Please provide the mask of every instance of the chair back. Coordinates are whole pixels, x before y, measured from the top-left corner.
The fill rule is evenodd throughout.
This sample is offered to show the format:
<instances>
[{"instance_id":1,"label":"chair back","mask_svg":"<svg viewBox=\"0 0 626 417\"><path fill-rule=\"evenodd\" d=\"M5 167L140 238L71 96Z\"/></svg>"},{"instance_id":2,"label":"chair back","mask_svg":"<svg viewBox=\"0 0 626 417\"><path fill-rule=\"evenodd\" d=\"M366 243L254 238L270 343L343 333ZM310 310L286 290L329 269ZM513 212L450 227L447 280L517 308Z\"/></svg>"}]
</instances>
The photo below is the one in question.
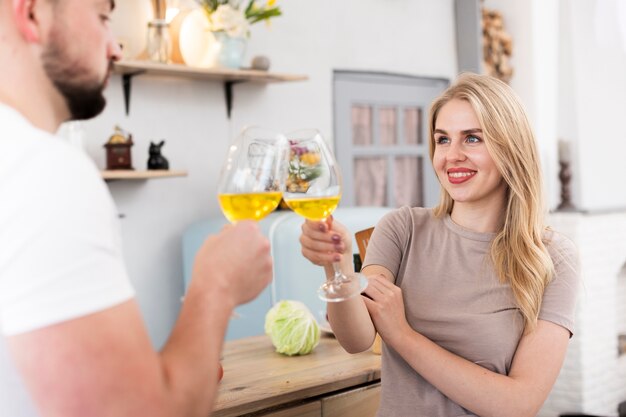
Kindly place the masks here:
<instances>
[{"instance_id":1,"label":"chair back","mask_svg":"<svg viewBox=\"0 0 626 417\"><path fill-rule=\"evenodd\" d=\"M362 263L364 260L367 246L369 242L371 236L374 230L374 226L366 229L359 231L355 233L355 237L357 244L360 258Z\"/></svg>"},{"instance_id":2,"label":"chair back","mask_svg":"<svg viewBox=\"0 0 626 417\"><path fill-rule=\"evenodd\" d=\"M359 231L355 233L355 237L357 244L361 261L362 263L365 257L367 247L371 236L374 230L374 226L366 229ZM377 333L373 344L371 349L374 354L380 355L382 352L382 341L380 335Z\"/></svg>"}]
</instances>

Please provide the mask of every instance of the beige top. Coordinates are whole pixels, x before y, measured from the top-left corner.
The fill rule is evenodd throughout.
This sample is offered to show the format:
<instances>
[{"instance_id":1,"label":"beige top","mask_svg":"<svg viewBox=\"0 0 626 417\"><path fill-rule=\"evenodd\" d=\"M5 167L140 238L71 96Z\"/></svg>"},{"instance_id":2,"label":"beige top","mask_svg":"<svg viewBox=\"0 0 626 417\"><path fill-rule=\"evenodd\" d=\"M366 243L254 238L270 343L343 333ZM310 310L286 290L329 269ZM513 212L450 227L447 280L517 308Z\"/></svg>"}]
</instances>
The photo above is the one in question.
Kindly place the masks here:
<instances>
[{"instance_id":1,"label":"beige top","mask_svg":"<svg viewBox=\"0 0 626 417\"><path fill-rule=\"evenodd\" d=\"M434 217L431 209L403 207L388 214L378 223L370 240L364 265L380 265L391 271L403 292L407 321L412 328L449 351L499 374L507 374L523 330L523 319L517 308L509 285L500 283L489 263L489 247L495 234L469 231L454 223L449 216L439 219ZM450 400L411 368L394 350L383 344L382 371L382 396L378 417L435 416L470 416L475 415ZM579 284L577 253L572 242L556 232L548 232L548 249L555 265L556 275L544 292L539 319L554 322L572 332L576 297Z\"/></svg>"}]
</instances>

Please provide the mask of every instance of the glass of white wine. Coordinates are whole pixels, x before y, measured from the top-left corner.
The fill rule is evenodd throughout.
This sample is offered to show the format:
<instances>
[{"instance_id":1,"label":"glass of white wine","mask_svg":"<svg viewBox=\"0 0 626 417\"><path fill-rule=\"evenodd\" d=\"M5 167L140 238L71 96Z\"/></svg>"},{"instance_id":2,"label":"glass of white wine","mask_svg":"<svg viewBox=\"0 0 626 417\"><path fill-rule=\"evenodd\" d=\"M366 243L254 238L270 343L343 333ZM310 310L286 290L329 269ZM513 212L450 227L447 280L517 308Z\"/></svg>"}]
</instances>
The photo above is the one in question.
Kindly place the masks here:
<instances>
[{"instance_id":1,"label":"glass of white wine","mask_svg":"<svg viewBox=\"0 0 626 417\"><path fill-rule=\"evenodd\" d=\"M315 221L326 221L339 204L341 198L342 184L340 169L320 132L315 129L304 129L287 134L288 148L284 153L287 159L287 166L283 171L285 186L283 198L288 206L297 214L307 219ZM333 263L334 276L331 280L327 280L318 290L318 296L323 300L329 302L339 302L360 294L367 285L367 279L360 273L351 273L345 274L341 271L339 263Z\"/></svg>"},{"instance_id":2,"label":"glass of white wine","mask_svg":"<svg viewBox=\"0 0 626 417\"><path fill-rule=\"evenodd\" d=\"M218 186L218 198L222 212L231 223L243 220L261 220L274 210L280 202L284 185L281 174L281 164L283 164L286 141L284 135L269 129L257 127L249 127L242 130L234 142L230 147L220 175Z\"/></svg>"}]
</instances>

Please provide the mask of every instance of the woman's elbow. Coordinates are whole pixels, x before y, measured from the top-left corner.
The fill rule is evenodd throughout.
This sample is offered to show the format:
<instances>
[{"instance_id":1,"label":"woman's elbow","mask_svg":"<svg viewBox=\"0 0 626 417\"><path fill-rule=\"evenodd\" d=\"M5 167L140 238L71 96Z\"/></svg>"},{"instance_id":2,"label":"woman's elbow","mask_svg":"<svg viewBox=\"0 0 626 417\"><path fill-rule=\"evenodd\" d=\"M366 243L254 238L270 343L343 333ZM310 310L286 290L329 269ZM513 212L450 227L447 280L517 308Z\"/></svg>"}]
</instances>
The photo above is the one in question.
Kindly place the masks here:
<instances>
[{"instance_id":1,"label":"woman's elbow","mask_svg":"<svg viewBox=\"0 0 626 417\"><path fill-rule=\"evenodd\" d=\"M361 338L357 340L352 339L350 340L344 340L343 341L341 337L337 337L339 343L343 348L347 352L351 354L355 354L363 352L369 350L373 344L374 340L375 339L369 340L365 338Z\"/></svg>"},{"instance_id":2,"label":"woman's elbow","mask_svg":"<svg viewBox=\"0 0 626 417\"><path fill-rule=\"evenodd\" d=\"M540 410L543 403L538 404L534 401L530 400L522 400L516 401L510 403L507 410L498 410L491 415L500 417L504 416L511 417L536 417Z\"/></svg>"}]
</instances>

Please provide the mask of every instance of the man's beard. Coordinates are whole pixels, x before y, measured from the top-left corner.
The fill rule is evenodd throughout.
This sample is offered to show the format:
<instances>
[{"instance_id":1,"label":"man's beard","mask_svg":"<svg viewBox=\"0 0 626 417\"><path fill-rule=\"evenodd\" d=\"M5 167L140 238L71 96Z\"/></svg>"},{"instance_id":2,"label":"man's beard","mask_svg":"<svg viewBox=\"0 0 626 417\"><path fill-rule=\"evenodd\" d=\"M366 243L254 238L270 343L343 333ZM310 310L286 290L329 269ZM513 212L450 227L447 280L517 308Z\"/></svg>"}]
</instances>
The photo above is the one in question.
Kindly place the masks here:
<instances>
[{"instance_id":1,"label":"man's beard","mask_svg":"<svg viewBox=\"0 0 626 417\"><path fill-rule=\"evenodd\" d=\"M106 100L103 95L106 81L90 80L85 77L87 71L66 56L65 49L63 43L58 41L60 36L53 35L42 55L43 68L49 78L64 98L70 114L69 120L84 120L93 118L102 112L106 105Z\"/></svg>"}]
</instances>

